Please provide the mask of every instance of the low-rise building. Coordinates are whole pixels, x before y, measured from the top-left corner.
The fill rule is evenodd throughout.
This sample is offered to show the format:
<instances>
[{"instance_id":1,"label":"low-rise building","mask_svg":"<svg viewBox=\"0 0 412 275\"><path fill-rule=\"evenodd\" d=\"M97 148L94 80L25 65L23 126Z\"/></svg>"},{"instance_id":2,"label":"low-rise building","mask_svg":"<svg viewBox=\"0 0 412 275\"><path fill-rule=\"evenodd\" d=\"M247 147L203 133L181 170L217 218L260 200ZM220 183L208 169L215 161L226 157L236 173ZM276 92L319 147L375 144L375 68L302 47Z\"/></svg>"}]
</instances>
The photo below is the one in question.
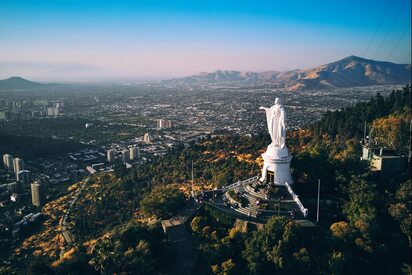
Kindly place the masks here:
<instances>
[{"instance_id":1,"label":"low-rise building","mask_svg":"<svg viewBox=\"0 0 412 275\"><path fill-rule=\"evenodd\" d=\"M407 156L399 154L394 150L390 150L383 148L379 148L368 138L361 140L362 152L361 160L369 162L370 170L374 172L390 173L395 172L401 172L406 170L408 166L407 162L408 160Z\"/></svg>"}]
</instances>

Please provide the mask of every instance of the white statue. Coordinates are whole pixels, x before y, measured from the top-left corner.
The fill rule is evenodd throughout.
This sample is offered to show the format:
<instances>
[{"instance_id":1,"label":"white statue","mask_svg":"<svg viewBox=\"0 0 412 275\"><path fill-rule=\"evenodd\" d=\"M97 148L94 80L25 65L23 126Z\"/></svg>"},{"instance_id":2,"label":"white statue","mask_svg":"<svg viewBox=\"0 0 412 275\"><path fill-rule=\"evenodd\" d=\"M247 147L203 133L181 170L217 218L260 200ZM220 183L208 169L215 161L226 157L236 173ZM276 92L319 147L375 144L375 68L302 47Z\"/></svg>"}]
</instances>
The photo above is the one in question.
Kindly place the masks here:
<instances>
[{"instance_id":1,"label":"white statue","mask_svg":"<svg viewBox=\"0 0 412 275\"><path fill-rule=\"evenodd\" d=\"M266 112L267 124L269 133L271 137L272 143L269 145L275 147L285 148L286 144L286 114L280 99L276 97L275 104L269 108L259 107L259 109L267 111Z\"/></svg>"}]
</instances>

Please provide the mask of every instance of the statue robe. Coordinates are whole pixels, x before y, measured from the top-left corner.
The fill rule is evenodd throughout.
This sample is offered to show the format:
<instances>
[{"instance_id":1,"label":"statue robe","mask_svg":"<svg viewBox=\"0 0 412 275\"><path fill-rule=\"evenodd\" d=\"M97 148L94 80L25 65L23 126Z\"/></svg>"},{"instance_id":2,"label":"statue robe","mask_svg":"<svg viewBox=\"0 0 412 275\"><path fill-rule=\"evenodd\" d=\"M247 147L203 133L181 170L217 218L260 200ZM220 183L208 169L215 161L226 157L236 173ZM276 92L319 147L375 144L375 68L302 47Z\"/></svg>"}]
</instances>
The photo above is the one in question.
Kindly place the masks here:
<instances>
[{"instance_id":1,"label":"statue robe","mask_svg":"<svg viewBox=\"0 0 412 275\"><path fill-rule=\"evenodd\" d=\"M279 104L276 104L266 110L266 114L268 130L272 140L272 144L271 145L276 147L285 148L286 132L286 124L285 126L286 115L283 106Z\"/></svg>"}]
</instances>

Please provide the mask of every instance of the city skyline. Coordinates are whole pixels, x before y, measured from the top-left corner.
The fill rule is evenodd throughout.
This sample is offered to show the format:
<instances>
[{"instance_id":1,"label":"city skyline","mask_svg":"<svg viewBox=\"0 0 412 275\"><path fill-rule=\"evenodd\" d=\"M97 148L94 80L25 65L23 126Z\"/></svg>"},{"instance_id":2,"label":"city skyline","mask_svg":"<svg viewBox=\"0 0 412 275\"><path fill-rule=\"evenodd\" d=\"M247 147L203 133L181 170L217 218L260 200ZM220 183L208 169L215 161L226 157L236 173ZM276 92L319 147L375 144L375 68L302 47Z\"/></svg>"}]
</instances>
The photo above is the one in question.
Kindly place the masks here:
<instances>
[{"instance_id":1,"label":"city skyline","mask_svg":"<svg viewBox=\"0 0 412 275\"><path fill-rule=\"evenodd\" d=\"M397 63L410 63L410 2L406 0L383 1L350 1L330 3L326 1L289 3L275 3L265 2L257 4L231 1L199 3L160 1L156 3L141 1L137 3L130 1L88 1L84 3L80 1L21 1L17 2L5 1L0 4L0 64L0 76L4 78L15 75L36 79L54 79L120 77L161 78L196 74L202 71L229 70L257 71L303 69L318 66L352 55Z\"/></svg>"}]
</instances>

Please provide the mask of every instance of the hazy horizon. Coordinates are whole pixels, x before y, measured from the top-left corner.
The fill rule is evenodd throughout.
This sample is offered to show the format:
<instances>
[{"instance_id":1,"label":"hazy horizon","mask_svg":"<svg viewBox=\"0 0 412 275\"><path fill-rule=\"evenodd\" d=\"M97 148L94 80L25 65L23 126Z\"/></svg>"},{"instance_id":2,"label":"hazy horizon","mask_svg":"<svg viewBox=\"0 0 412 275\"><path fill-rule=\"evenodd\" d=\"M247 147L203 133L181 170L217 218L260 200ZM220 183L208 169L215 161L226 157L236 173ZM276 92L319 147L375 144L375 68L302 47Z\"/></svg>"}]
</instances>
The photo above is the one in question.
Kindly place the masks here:
<instances>
[{"instance_id":1,"label":"hazy horizon","mask_svg":"<svg viewBox=\"0 0 412 275\"><path fill-rule=\"evenodd\" d=\"M410 62L411 43L409 38L411 30L410 22L411 14L410 1L405 0L383 1L352 1L336 2L327 1L284 3L265 2L257 4L231 1L209 1L205 3L178 1L160 1L155 4L150 1L140 1L136 3L129 1L35 1L1 1L0 7L0 79L16 75L37 80L47 80L101 78L159 79L191 75L204 71L209 72L219 70L264 71L274 70L279 71L311 68L353 55L371 59L405 64Z\"/></svg>"},{"instance_id":2,"label":"hazy horizon","mask_svg":"<svg viewBox=\"0 0 412 275\"><path fill-rule=\"evenodd\" d=\"M218 68L210 71L202 71L190 74L174 75L127 75L117 74L104 69L83 64L75 63L53 62L25 62L17 61L1 62L0 60L0 80L1 80L13 77L21 77L25 79L43 82L49 82L58 81L63 83L78 82L110 82L127 81L144 82L157 81L189 76L201 73L212 73L222 69ZM277 71L281 72L288 71L309 69L313 67L309 67L307 68L299 68L280 70L267 70L261 71L257 70L253 72L260 72ZM25 68L36 72L31 74L27 77L24 72ZM234 69L226 71L243 71ZM339 60L331 60L329 63ZM320 64L314 67L320 66L325 64ZM408 65L412 63L404 63ZM74 75L70 74L74 71ZM385 61L383 60L375 60L378 61Z\"/></svg>"}]
</instances>

